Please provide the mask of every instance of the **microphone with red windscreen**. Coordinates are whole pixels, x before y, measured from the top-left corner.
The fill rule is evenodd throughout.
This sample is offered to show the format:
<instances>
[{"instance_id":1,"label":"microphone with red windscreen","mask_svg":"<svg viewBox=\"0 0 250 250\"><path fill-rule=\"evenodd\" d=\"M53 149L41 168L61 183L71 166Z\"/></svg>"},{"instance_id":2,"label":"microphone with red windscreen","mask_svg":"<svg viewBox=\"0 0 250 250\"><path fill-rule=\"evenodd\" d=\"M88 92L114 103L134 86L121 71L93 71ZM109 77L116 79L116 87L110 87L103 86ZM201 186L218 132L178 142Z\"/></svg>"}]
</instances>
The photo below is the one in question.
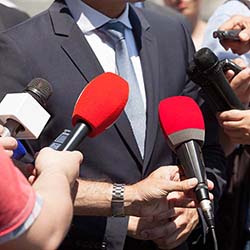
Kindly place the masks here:
<instances>
[{"instance_id":1,"label":"microphone with red windscreen","mask_svg":"<svg viewBox=\"0 0 250 250\"><path fill-rule=\"evenodd\" d=\"M161 101L159 107L159 115L160 123L169 145L176 154L183 168L185 174L187 178L196 177L198 180L198 184L195 190L196 196L202 210L207 223L210 228L214 228L214 217L212 204L209 198L209 193L207 183L206 173L201 148L205 138L205 127L202 113L199 107L192 98L183 96L174 96Z\"/></svg>"},{"instance_id":2,"label":"microphone with red windscreen","mask_svg":"<svg viewBox=\"0 0 250 250\"><path fill-rule=\"evenodd\" d=\"M63 151L69 150L74 150L79 144L86 136L93 137L101 133L107 128L111 126L117 119L121 113L123 111L128 99L129 90L128 83L122 78L115 74L111 73L103 73L95 78L84 88L77 101L75 105L72 117L72 121L74 128L67 137L67 139L56 149Z\"/></svg>"}]
</instances>

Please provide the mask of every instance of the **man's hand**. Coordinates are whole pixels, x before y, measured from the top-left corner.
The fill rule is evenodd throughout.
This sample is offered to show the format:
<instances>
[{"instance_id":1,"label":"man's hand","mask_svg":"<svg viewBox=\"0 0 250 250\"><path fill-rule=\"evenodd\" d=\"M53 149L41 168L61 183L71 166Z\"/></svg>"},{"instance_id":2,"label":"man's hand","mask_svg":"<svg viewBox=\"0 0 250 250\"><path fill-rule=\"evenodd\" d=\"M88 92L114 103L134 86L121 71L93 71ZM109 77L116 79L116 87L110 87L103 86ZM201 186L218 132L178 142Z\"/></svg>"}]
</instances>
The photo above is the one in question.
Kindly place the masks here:
<instances>
[{"instance_id":1,"label":"man's hand","mask_svg":"<svg viewBox=\"0 0 250 250\"><path fill-rule=\"evenodd\" d=\"M1 137L1 135L3 131L3 127L4 126L0 125L0 145L3 146L3 147L8 155L11 157L13 155L13 151L17 146L17 142L15 138L11 137Z\"/></svg>"},{"instance_id":2,"label":"man's hand","mask_svg":"<svg viewBox=\"0 0 250 250\"><path fill-rule=\"evenodd\" d=\"M174 208L173 211L172 216L169 223L168 221L168 223L157 230L152 230L146 231L148 235L152 235L151 236L156 244L157 244L160 249L171 249L175 248L185 242L186 240L193 230L197 225L199 221L199 217L198 214L197 209L193 208Z\"/></svg>"},{"instance_id":3,"label":"man's hand","mask_svg":"<svg viewBox=\"0 0 250 250\"><path fill-rule=\"evenodd\" d=\"M125 187L125 213L129 215L133 215L141 217L151 216L159 214L164 209L165 210L168 205L166 198L169 192L176 191L180 191L185 192L190 191L196 186L198 182L196 178L189 179L180 181L180 171L179 167L175 166L167 166L159 168L152 173L145 179L133 185ZM183 197L174 201L176 207L195 207L196 205L193 192L189 192L189 195Z\"/></svg>"},{"instance_id":4,"label":"man's hand","mask_svg":"<svg viewBox=\"0 0 250 250\"><path fill-rule=\"evenodd\" d=\"M239 29L243 30L239 33L239 37L240 41L224 40L220 40L220 42L227 51L230 47L233 52L238 54L241 55L248 52L250 49L250 17L242 16L237 15L232 17L227 21L219 27L219 30L226 30Z\"/></svg>"}]
</instances>

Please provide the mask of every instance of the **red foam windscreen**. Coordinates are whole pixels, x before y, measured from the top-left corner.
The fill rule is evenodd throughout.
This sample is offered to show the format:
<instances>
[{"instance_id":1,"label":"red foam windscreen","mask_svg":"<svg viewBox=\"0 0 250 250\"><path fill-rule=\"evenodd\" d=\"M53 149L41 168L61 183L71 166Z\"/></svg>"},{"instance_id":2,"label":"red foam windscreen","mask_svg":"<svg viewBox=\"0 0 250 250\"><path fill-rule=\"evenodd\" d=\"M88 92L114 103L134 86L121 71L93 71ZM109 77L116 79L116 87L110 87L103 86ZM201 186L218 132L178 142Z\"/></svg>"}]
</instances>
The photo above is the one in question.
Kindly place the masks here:
<instances>
[{"instance_id":1,"label":"red foam windscreen","mask_svg":"<svg viewBox=\"0 0 250 250\"><path fill-rule=\"evenodd\" d=\"M161 125L164 132L166 136L168 136L176 132L179 132L188 129L198 129L203 130L205 129L203 117L202 113L198 105L192 98L184 96L176 96L168 98L161 101L159 105L159 116Z\"/></svg>"},{"instance_id":2,"label":"red foam windscreen","mask_svg":"<svg viewBox=\"0 0 250 250\"><path fill-rule=\"evenodd\" d=\"M72 122L74 126L80 121L82 121L89 125L91 129L89 136L93 137L104 131L108 127L112 125L117 119L123 110L127 102L128 98L129 90L128 83L122 78L115 74L111 73L103 73L95 78L84 88L77 101L75 105L72 117Z\"/></svg>"}]
</instances>

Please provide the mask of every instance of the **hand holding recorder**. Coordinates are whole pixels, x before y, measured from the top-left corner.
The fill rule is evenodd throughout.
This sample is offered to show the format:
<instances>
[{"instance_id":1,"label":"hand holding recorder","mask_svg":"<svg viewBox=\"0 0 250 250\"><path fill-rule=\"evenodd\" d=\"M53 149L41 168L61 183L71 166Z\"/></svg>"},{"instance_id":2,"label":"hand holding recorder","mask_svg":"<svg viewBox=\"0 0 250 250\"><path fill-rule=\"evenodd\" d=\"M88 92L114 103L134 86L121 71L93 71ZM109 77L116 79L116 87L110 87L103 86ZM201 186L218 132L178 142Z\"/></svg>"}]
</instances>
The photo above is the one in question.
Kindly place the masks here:
<instances>
[{"instance_id":1,"label":"hand holding recorder","mask_svg":"<svg viewBox=\"0 0 250 250\"><path fill-rule=\"evenodd\" d=\"M225 49L227 50L230 48L233 52L238 54L241 55L250 51L250 17L242 16L237 15L232 17L218 28L219 32L225 31L224 32L224 34L227 33L227 35L231 33L231 37L237 38L235 39L220 39L220 42ZM235 32L237 33L233 33L232 30L239 30Z\"/></svg>"}]
</instances>

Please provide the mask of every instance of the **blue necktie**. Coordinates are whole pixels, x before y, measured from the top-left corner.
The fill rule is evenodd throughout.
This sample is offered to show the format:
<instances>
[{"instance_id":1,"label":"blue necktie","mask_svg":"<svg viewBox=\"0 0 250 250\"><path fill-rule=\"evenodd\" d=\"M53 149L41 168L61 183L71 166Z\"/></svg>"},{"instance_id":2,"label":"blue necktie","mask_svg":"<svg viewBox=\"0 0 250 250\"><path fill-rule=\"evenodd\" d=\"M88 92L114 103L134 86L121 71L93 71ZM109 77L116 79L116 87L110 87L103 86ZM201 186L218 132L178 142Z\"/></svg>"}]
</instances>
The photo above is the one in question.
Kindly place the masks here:
<instances>
[{"instance_id":1,"label":"blue necktie","mask_svg":"<svg viewBox=\"0 0 250 250\"><path fill-rule=\"evenodd\" d=\"M104 25L99 29L110 37L114 44L115 52L116 64L117 70L120 76L124 78L129 84L129 97L128 102L125 108L126 114L129 120L141 154L143 159L144 153L145 134L146 128L146 113L144 109L144 106L136 76L132 63L129 56L124 34L125 30L125 26L120 22L109 22Z\"/></svg>"}]
</instances>

